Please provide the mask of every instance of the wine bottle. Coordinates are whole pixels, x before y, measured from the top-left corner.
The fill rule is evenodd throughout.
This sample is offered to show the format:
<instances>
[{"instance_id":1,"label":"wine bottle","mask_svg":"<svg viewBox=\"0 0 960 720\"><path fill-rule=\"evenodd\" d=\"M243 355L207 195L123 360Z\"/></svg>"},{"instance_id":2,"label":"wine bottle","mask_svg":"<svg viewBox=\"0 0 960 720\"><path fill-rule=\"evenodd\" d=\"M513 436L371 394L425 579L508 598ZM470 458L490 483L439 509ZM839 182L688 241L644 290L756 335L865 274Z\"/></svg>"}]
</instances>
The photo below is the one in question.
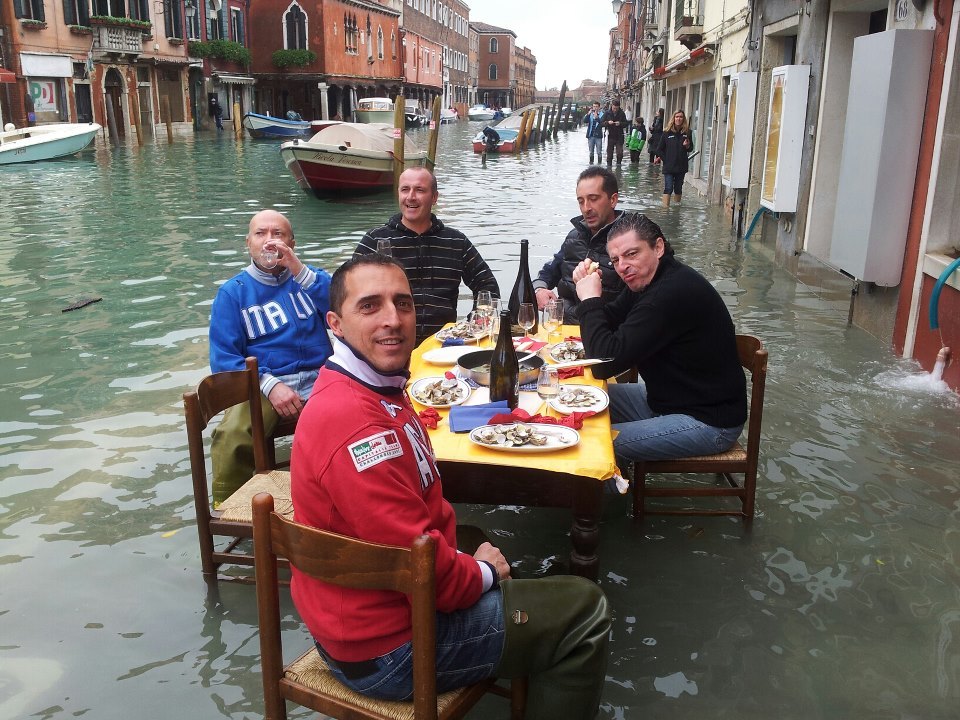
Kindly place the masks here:
<instances>
[{"instance_id":1,"label":"wine bottle","mask_svg":"<svg viewBox=\"0 0 960 720\"><path fill-rule=\"evenodd\" d=\"M528 334L532 336L538 332L538 313L536 297L528 266L528 239L521 239L521 248L520 264L517 277L509 299L508 306L511 322L515 326L520 325L518 317L520 305L524 303L531 303L534 309L533 318L534 323Z\"/></svg>"},{"instance_id":2,"label":"wine bottle","mask_svg":"<svg viewBox=\"0 0 960 720\"><path fill-rule=\"evenodd\" d=\"M517 407L519 399L519 365L513 343L510 321L510 314L508 310L501 311L499 335L491 357L489 395L492 402L506 400L511 410Z\"/></svg>"}]
</instances>

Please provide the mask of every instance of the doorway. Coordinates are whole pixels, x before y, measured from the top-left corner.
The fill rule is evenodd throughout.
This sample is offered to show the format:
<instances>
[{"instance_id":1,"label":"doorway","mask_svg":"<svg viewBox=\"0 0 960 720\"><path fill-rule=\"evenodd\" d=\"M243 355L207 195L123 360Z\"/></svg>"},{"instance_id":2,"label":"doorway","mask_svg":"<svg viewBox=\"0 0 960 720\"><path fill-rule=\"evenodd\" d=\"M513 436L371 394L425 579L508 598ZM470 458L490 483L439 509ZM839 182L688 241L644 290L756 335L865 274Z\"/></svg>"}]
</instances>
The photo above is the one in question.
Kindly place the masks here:
<instances>
[{"instance_id":1,"label":"doorway","mask_svg":"<svg viewBox=\"0 0 960 720\"><path fill-rule=\"evenodd\" d=\"M125 137L126 122L124 120L124 115L122 106L123 86L122 77L116 68L111 68L107 73L105 78L104 87L105 101L108 105L109 110L105 108L105 112L112 112L115 121L117 133L121 137ZM109 113L107 117L109 120Z\"/></svg>"}]
</instances>

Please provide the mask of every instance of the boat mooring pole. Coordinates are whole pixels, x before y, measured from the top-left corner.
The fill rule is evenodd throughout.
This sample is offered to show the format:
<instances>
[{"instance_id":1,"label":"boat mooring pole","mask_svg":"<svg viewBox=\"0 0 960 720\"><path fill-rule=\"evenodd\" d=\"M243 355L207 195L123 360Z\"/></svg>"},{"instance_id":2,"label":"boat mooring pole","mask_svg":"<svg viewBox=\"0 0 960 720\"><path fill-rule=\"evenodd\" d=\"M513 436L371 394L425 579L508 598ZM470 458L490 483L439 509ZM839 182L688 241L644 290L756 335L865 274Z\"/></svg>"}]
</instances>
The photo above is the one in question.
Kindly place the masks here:
<instances>
[{"instance_id":1,"label":"boat mooring pole","mask_svg":"<svg viewBox=\"0 0 960 720\"><path fill-rule=\"evenodd\" d=\"M399 179L404 169L405 158L404 147L405 106L403 94L398 94L395 99L394 131L394 188L396 197L399 186Z\"/></svg>"},{"instance_id":2,"label":"boat mooring pole","mask_svg":"<svg viewBox=\"0 0 960 720\"><path fill-rule=\"evenodd\" d=\"M239 102L233 102L233 125L236 139L242 139L243 135L242 121L241 114L241 110Z\"/></svg>"},{"instance_id":3,"label":"boat mooring pole","mask_svg":"<svg viewBox=\"0 0 960 720\"><path fill-rule=\"evenodd\" d=\"M173 144L173 134L170 113L170 106L169 97L165 96L161 100L161 110L164 120L166 126L168 142L169 144Z\"/></svg>"},{"instance_id":4,"label":"boat mooring pole","mask_svg":"<svg viewBox=\"0 0 960 720\"><path fill-rule=\"evenodd\" d=\"M436 165L436 158L439 132L440 128L440 119L442 98L439 95L434 101L431 115L427 162L427 166L432 172Z\"/></svg>"},{"instance_id":5,"label":"boat mooring pole","mask_svg":"<svg viewBox=\"0 0 960 720\"><path fill-rule=\"evenodd\" d=\"M111 141L114 146L119 145L119 138L116 120L111 96L105 94L105 110L107 118L107 124Z\"/></svg>"},{"instance_id":6,"label":"boat mooring pole","mask_svg":"<svg viewBox=\"0 0 960 720\"><path fill-rule=\"evenodd\" d=\"M559 127L561 122L561 118L563 114L565 97L567 90L567 82L564 80L561 87L558 103L557 115L554 122L552 132L553 137L557 139Z\"/></svg>"},{"instance_id":7,"label":"boat mooring pole","mask_svg":"<svg viewBox=\"0 0 960 720\"><path fill-rule=\"evenodd\" d=\"M143 130L140 111L138 91L130 94L134 123L137 135L137 142L139 146L143 146L144 142L143 135Z\"/></svg>"}]
</instances>

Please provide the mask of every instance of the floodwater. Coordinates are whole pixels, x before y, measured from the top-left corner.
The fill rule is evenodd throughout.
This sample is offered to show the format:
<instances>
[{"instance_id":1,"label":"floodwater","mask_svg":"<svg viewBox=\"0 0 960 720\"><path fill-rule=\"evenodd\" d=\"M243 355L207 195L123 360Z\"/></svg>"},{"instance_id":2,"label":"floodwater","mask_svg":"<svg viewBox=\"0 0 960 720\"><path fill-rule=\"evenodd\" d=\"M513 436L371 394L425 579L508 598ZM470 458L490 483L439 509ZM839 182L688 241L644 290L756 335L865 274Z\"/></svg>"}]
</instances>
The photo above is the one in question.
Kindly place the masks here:
<instances>
[{"instance_id":1,"label":"floodwater","mask_svg":"<svg viewBox=\"0 0 960 720\"><path fill-rule=\"evenodd\" d=\"M111 149L102 145L76 160L0 169L0 306L4 320L0 353L0 718L262 718L254 588L227 582L211 592L201 577L180 395L207 372L206 322L217 285L245 264L243 238L248 217L260 207L277 207L291 216L302 257L333 271L365 232L394 212L391 196L322 202L299 191L270 142L236 141L226 133ZM960 710L960 402L868 334L846 325L846 314L775 266L769 248L732 238L724 215L689 196L680 209L659 210L659 173L645 164L621 170L622 207L647 211L660 222L682 258L712 280L726 299L739 330L761 336L770 353L756 522L748 533L738 520L654 517L641 527L630 522L627 497L608 497L601 529L601 583L614 609L611 653L601 718L958 718ZM442 128L439 216L474 239L507 292L513 283L521 237L530 238L533 273L558 246L576 209L573 184L588 155L580 132L516 157L492 158L485 167L464 147L477 124ZM463 519L488 529L523 576L558 571L569 550L569 515L558 510L472 506L457 508ZM308 638L287 602L286 642L306 648ZM506 717L504 701L491 698L471 717ZM66 314L62 307L93 296L103 301Z\"/></svg>"}]
</instances>

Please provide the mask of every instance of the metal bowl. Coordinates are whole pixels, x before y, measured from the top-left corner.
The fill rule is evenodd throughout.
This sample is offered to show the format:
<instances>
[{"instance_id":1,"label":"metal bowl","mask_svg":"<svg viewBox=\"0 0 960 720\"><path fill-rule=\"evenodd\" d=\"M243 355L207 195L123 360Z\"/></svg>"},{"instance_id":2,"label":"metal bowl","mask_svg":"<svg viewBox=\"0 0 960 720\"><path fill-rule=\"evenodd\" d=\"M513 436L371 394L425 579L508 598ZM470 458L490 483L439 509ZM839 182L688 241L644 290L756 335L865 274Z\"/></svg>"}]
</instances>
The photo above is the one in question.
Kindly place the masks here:
<instances>
[{"instance_id":1,"label":"metal bowl","mask_svg":"<svg viewBox=\"0 0 960 720\"><path fill-rule=\"evenodd\" d=\"M485 365L489 365L493 352L492 350L479 350L462 355L457 362L463 376L483 386L489 386L490 380L489 370L483 371L476 370ZM540 357L535 355L522 361L519 381L521 385L536 382L541 368L545 361Z\"/></svg>"}]
</instances>

